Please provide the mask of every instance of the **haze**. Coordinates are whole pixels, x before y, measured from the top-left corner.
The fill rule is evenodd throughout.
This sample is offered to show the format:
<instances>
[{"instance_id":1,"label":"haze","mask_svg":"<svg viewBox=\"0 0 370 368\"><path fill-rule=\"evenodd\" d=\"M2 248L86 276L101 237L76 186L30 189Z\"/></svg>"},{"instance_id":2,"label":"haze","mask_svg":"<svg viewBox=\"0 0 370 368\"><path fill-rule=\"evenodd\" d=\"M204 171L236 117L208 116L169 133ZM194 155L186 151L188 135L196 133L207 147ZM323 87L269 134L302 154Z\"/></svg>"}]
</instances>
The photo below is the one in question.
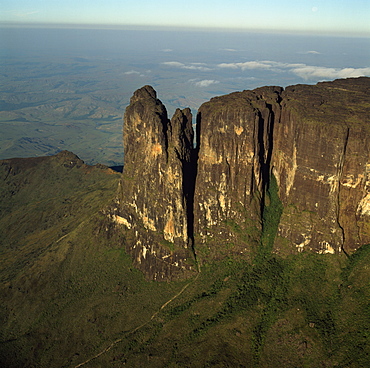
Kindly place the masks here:
<instances>
[{"instance_id":1,"label":"haze","mask_svg":"<svg viewBox=\"0 0 370 368\"><path fill-rule=\"evenodd\" d=\"M135 90L146 84L153 85L171 115L177 107L190 107L195 115L199 106L214 96L265 85L285 86L300 83L313 84L323 80L363 76L370 76L370 41L369 36L370 3L366 1L319 1L302 0L274 2L224 1L155 1L49 1L3 0L1 5L0 50L1 83L0 94L0 159L18 156L23 157L53 154L63 149L71 150L89 163L122 164L122 117L130 97Z\"/></svg>"},{"instance_id":2,"label":"haze","mask_svg":"<svg viewBox=\"0 0 370 368\"><path fill-rule=\"evenodd\" d=\"M284 0L280 1L268 0L263 1L239 0L205 0L201 1L193 0L182 1L178 0L159 0L155 1L141 0L136 1L104 0L81 1L67 0L63 1L27 0L3 0L1 5L2 11L1 21L15 24L26 23L36 24L40 23L59 24L88 24L158 26L212 28L272 30L279 31L284 30L295 31L369 35L370 3L366 0Z\"/></svg>"}]
</instances>

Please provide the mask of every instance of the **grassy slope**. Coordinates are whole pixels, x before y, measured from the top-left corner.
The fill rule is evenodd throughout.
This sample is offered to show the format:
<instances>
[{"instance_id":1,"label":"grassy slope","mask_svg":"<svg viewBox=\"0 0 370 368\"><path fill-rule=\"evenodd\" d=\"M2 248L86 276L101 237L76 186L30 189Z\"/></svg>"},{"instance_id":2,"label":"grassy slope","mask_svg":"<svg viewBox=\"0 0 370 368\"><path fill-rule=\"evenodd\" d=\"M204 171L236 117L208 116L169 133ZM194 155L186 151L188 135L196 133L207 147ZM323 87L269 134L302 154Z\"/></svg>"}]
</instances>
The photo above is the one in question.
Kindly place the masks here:
<instances>
[{"instance_id":1,"label":"grassy slope","mask_svg":"<svg viewBox=\"0 0 370 368\"><path fill-rule=\"evenodd\" d=\"M124 251L124 236L109 225L101 211L114 197L119 176L108 170L83 166L71 156L40 158L36 160L12 162L13 172L9 177L9 164L3 171L0 230L4 235L1 240L1 337L0 352L2 367L75 367L79 365L88 367L196 367L366 367L369 360L370 298L369 275L370 247L364 247L348 260L342 256L305 254L283 259L268 253L270 235L274 233L274 224L265 225L264 244L253 264L231 258L203 266L201 273L193 279L170 283L147 282L138 271L132 268L130 259ZM275 219L275 214L266 212L266 218ZM270 207L276 200L270 192Z\"/></svg>"}]
</instances>

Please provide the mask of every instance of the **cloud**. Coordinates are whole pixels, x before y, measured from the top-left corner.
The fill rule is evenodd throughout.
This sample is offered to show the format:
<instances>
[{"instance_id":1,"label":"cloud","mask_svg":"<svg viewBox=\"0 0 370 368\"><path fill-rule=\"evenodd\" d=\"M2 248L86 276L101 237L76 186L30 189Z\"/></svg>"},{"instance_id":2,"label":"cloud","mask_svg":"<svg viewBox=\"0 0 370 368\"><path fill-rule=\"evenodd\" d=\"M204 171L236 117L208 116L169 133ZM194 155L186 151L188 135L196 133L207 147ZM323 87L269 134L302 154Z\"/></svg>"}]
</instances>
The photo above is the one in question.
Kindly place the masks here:
<instances>
[{"instance_id":1,"label":"cloud","mask_svg":"<svg viewBox=\"0 0 370 368\"><path fill-rule=\"evenodd\" d=\"M268 69L272 68L275 64L280 64L275 62L269 61L248 61L250 62L236 63L224 63L218 64L218 67L223 68L227 68L236 69L240 68L241 70L252 69Z\"/></svg>"},{"instance_id":2,"label":"cloud","mask_svg":"<svg viewBox=\"0 0 370 368\"><path fill-rule=\"evenodd\" d=\"M364 68L344 68L340 69L323 67L305 65L300 67L291 69L291 72L306 80L319 78L322 79L330 79L345 78L365 76L370 76L370 67Z\"/></svg>"},{"instance_id":3,"label":"cloud","mask_svg":"<svg viewBox=\"0 0 370 368\"><path fill-rule=\"evenodd\" d=\"M30 11L22 14L22 16L26 16L36 14L40 12L39 10L34 10L36 11Z\"/></svg>"},{"instance_id":4,"label":"cloud","mask_svg":"<svg viewBox=\"0 0 370 368\"><path fill-rule=\"evenodd\" d=\"M123 73L126 75L138 74L142 74L140 72L133 70L131 70Z\"/></svg>"},{"instance_id":5,"label":"cloud","mask_svg":"<svg viewBox=\"0 0 370 368\"><path fill-rule=\"evenodd\" d=\"M321 55L321 53L317 51L313 50L309 50L307 51L303 51L297 52L298 54L309 55L309 54L316 55Z\"/></svg>"},{"instance_id":6,"label":"cloud","mask_svg":"<svg viewBox=\"0 0 370 368\"><path fill-rule=\"evenodd\" d=\"M145 75L139 72L134 70L132 70L122 73L125 75L137 75L141 77L145 77L143 76ZM151 71L147 71L148 74Z\"/></svg>"},{"instance_id":7,"label":"cloud","mask_svg":"<svg viewBox=\"0 0 370 368\"><path fill-rule=\"evenodd\" d=\"M199 66L191 65L189 66L185 66L184 69L194 70L209 71L213 69L203 66Z\"/></svg>"},{"instance_id":8,"label":"cloud","mask_svg":"<svg viewBox=\"0 0 370 368\"><path fill-rule=\"evenodd\" d=\"M193 63L185 64L180 62L174 61L171 61L167 62L163 62L162 65L171 66L169 67L174 67L191 70L197 70L206 71L213 70L205 65L207 65L208 64L202 63Z\"/></svg>"},{"instance_id":9,"label":"cloud","mask_svg":"<svg viewBox=\"0 0 370 368\"><path fill-rule=\"evenodd\" d=\"M272 61L247 61L249 62L237 63L226 63L218 64L219 68L239 69L243 71L249 69L269 70L277 72L283 72L285 71L290 72L300 77L305 80L319 80L355 77L366 76L370 76L370 67L360 68L334 68L315 66L308 65L301 63L284 63ZM318 53L315 51L310 51L307 53Z\"/></svg>"},{"instance_id":10,"label":"cloud","mask_svg":"<svg viewBox=\"0 0 370 368\"><path fill-rule=\"evenodd\" d=\"M174 50L172 49L166 48L168 49L163 49L160 51L165 52L171 52Z\"/></svg>"},{"instance_id":11,"label":"cloud","mask_svg":"<svg viewBox=\"0 0 370 368\"><path fill-rule=\"evenodd\" d=\"M9 11L5 11L5 13L9 13L17 17L22 17L20 18L28 17L28 16L40 13L40 10L26 11L27 10L21 11L15 10L11 10Z\"/></svg>"},{"instance_id":12,"label":"cloud","mask_svg":"<svg viewBox=\"0 0 370 368\"><path fill-rule=\"evenodd\" d=\"M200 87L207 87L213 84L217 84L220 83L219 81L215 80L200 80L200 81L196 79L190 79L189 82L194 84L195 86Z\"/></svg>"},{"instance_id":13,"label":"cloud","mask_svg":"<svg viewBox=\"0 0 370 368\"><path fill-rule=\"evenodd\" d=\"M170 66L175 67L180 67L180 68L184 66L185 64L179 62L173 61L169 61L167 62L162 62L162 65Z\"/></svg>"}]
</instances>

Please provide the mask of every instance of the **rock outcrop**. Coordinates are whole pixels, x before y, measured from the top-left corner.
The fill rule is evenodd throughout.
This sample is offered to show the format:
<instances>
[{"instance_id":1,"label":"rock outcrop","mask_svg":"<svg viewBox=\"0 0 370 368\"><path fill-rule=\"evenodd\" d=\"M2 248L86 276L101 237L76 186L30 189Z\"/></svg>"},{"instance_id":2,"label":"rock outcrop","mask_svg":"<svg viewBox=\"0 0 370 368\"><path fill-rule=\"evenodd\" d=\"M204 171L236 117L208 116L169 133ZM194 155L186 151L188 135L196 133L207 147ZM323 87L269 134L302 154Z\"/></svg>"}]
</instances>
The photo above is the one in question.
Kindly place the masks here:
<instances>
[{"instance_id":1,"label":"rock outcrop","mask_svg":"<svg viewBox=\"0 0 370 368\"><path fill-rule=\"evenodd\" d=\"M265 194L269 180L269 174L273 147L272 139L275 120L279 120L281 109L279 102L282 87L265 87L250 91L238 92L225 96L214 98L200 107L198 115L198 125L199 147L198 170L195 194L195 230L199 242L207 245L209 251L215 250L218 254L221 248L226 245L232 253L248 255L253 249L252 245L258 245L262 226L261 221Z\"/></svg>"},{"instance_id":2,"label":"rock outcrop","mask_svg":"<svg viewBox=\"0 0 370 368\"><path fill-rule=\"evenodd\" d=\"M268 226L267 210L276 204L271 199L276 197L283 209L275 217L276 233L272 239L272 251L282 254L309 251L321 253L351 252L370 241L370 161L369 122L370 110L369 95L370 79L366 77L320 83L314 86L302 85L286 87L265 87L214 98L200 107L197 118L197 144L194 150L190 109L177 110L172 120L168 120L165 108L157 98L154 90L148 86L136 91L125 114L124 133L125 161L119 210L115 220L128 229L131 235L129 248L139 266L149 278L164 279L195 268L192 264L193 250L205 261L233 254L249 258L255 255Z\"/></svg>"},{"instance_id":3,"label":"rock outcrop","mask_svg":"<svg viewBox=\"0 0 370 368\"><path fill-rule=\"evenodd\" d=\"M152 87L146 86L135 92L126 110L124 120L123 139L125 151L125 164L122 179L122 188L119 209L114 218L117 223L131 230L128 242L129 250L134 256L135 263L149 278L160 279L172 277L179 272L183 273L192 268L184 262L193 256L191 235L189 238L188 207L188 192L191 188L192 178L193 137L192 120L190 109L176 111L171 121L169 121L165 107L156 97L156 93Z\"/></svg>"},{"instance_id":4,"label":"rock outcrop","mask_svg":"<svg viewBox=\"0 0 370 368\"><path fill-rule=\"evenodd\" d=\"M311 250L322 253L346 252L351 253L362 245L370 242L369 220L370 192L370 178L369 174L370 164L370 107L369 100L370 78L358 78L319 83L315 86L300 85L287 87L282 96L282 114L280 123L276 125L274 136L274 149L272 161L272 167L279 184L279 195L284 205L284 209L279 226L278 236L275 242L276 251L286 252Z\"/></svg>"}]
</instances>

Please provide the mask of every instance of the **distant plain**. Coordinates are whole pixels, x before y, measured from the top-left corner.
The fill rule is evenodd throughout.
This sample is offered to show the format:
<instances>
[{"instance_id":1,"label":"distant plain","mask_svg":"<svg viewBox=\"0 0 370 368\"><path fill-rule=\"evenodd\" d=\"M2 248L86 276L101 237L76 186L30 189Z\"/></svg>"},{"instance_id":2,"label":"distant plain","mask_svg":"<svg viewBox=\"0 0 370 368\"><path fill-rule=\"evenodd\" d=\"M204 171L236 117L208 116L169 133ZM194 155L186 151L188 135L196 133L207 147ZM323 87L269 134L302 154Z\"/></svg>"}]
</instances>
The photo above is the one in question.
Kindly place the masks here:
<instances>
[{"instance_id":1,"label":"distant plain","mask_svg":"<svg viewBox=\"0 0 370 368\"><path fill-rule=\"evenodd\" d=\"M370 40L366 38L281 34L209 31L75 29L18 28L0 28L0 159L50 155L66 149L74 152L88 164L123 165L122 120L125 109L133 92L145 84L152 85L167 108L170 116L178 108L190 107L194 115L201 104L215 96L266 85L277 85L284 86L301 83L315 84L319 81L363 75L370 76Z\"/></svg>"}]
</instances>

